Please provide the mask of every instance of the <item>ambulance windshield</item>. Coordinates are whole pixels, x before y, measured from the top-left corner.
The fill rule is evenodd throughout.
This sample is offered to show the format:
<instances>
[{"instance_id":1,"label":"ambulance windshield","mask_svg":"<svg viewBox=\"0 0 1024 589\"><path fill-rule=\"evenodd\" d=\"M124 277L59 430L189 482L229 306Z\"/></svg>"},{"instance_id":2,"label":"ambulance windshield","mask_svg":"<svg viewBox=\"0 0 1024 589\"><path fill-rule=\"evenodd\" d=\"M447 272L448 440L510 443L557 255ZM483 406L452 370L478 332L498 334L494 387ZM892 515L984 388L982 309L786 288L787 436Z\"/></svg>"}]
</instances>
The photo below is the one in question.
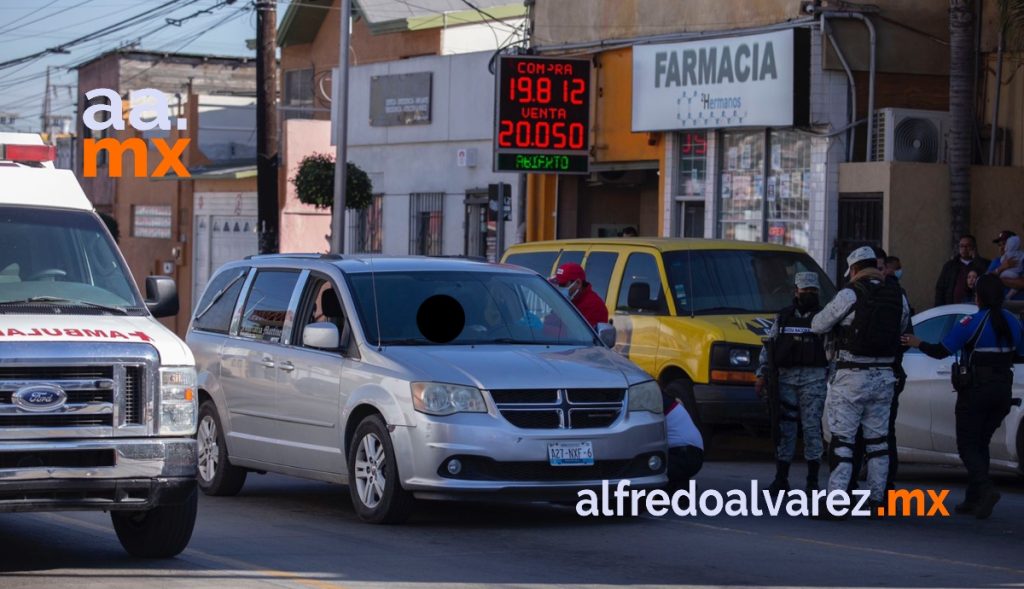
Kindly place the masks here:
<instances>
[{"instance_id":1,"label":"ambulance windshield","mask_svg":"<svg viewBox=\"0 0 1024 589\"><path fill-rule=\"evenodd\" d=\"M100 219L92 212L61 209L47 209L0 205L0 312L4 305L23 304L18 312L29 312L37 307L39 313L54 313L88 314L107 313L145 315L146 309L117 248Z\"/></svg>"}]
</instances>

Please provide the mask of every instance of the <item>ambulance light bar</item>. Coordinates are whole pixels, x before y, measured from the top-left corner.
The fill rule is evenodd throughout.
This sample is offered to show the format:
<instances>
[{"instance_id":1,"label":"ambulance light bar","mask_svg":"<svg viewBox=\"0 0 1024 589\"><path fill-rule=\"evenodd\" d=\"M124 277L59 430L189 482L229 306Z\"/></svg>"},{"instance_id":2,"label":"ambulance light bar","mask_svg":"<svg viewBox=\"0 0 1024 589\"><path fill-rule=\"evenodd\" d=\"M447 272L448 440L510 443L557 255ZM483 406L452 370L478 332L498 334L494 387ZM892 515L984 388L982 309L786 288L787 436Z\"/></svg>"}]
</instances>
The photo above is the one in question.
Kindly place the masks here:
<instances>
[{"instance_id":1,"label":"ambulance light bar","mask_svg":"<svg viewBox=\"0 0 1024 589\"><path fill-rule=\"evenodd\" d=\"M0 161L37 162L50 162L56 160L56 150L55 146L49 145L29 145L9 144L11 145L0 144Z\"/></svg>"}]
</instances>

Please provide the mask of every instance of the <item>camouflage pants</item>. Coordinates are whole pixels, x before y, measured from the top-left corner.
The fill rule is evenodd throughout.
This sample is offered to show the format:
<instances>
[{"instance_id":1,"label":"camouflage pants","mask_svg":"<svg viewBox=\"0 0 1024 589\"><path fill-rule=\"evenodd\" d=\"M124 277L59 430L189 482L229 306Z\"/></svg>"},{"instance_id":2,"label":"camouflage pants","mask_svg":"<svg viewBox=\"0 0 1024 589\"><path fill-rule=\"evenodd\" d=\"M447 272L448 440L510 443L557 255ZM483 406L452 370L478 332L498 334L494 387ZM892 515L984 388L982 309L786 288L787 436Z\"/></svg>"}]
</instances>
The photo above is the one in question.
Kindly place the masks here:
<instances>
[{"instance_id":1,"label":"camouflage pants","mask_svg":"<svg viewBox=\"0 0 1024 589\"><path fill-rule=\"evenodd\" d=\"M835 372L829 384L826 408L828 423L831 434L829 491L846 490L852 477L852 456L858 427L863 427L871 500L881 501L884 495L889 461L887 450L888 421L895 380L891 368L868 368L864 369L840 369Z\"/></svg>"},{"instance_id":2,"label":"camouflage pants","mask_svg":"<svg viewBox=\"0 0 1024 589\"><path fill-rule=\"evenodd\" d=\"M826 396L826 382L824 378L800 385L780 383L779 392L780 415L779 420L779 439L775 454L779 461L792 462L795 456L798 422L803 422L804 458L808 460L820 460L823 454L822 417Z\"/></svg>"}]
</instances>

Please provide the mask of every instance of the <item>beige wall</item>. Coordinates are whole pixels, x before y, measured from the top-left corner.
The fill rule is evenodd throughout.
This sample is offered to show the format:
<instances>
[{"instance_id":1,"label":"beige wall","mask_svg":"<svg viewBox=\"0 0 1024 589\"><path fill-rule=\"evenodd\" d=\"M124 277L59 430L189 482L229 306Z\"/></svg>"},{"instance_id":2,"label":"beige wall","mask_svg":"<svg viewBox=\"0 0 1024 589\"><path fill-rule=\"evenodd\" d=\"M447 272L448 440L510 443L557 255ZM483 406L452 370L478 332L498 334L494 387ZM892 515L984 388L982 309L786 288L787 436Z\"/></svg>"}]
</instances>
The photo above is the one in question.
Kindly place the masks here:
<instances>
[{"instance_id":1,"label":"beige wall","mask_svg":"<svg viewBox=\"0 0 1024 589\"><path fill-rule=\"evenodd\" d=\"M313 120L289 120L284 122L282 136L281 166L279 176L283 184L282 189L285 196L280 219L280 249L281 253L296 252L328 252L329 244L326 238L330 233L331 215L329 209L320 209L301 203L298 199L295 188L290 179L294 177L302 158L312 153L323 153L334 154L335 149L330 144L330 122Z\"/></svg>"},{"instance_id":2,"label":"beige wall","mask_svg":"<svg viewBox=\"0 0 1024 589\"><path fill-rule=\"evenodd\" d=\"M889 254L901 257L905 274L903 284L916 311L930 308L934 301L934 287L943 263L955 253L951 249L948 166L938 164L922 164L902 162L870 162L840 165L840 193L869 192L882 192L884 196L883 246ZM1009 229L1024 235L1024 199L1020 198L1020 187L1024 185L1024 167L972 167L972 194L971 231L978 238L980 256L990 259L998 255L998 248L990 242L1000 230Z\"/></svg>"},{"instance_id":3,"label":"beige wall","mask_svg":"<svg viewBox=\"0 0 1024 589\"><path fill-rule=\"evenodd\" d=\"M657 35L679 32L719 31L775 24L806 16L801 11L802 0L537 0L535 7L535 29L534 44L540 46ZM879 72L910 72L943 76L948 70L949 46L943 44L948 37L948 2L941 0L873 0L870 4L880 7L880 12L873 20L877 34L877 68ZM846 57L854 69L868 70L869 42L866 28L860 22L835 19L834 30ZM825 67L841 67L828 48ZM911 23L917 33L895 23ZM991 4L997 0L984 0Z\"/></svg>"},{"instance_id":4,"label":"beige wall","mask_svg":"<svg viewBox=\"0 0 1024 589\"><path fill-rule=\"evenodd\" d=\"M979 251L985 257L991 259L998 255L998 248L992 242L999 231L1007 229L1015 231L1019 235L1024 235L1024 173L1024 167L974 167L972 171L972 194L971 227L979 241Z\"/></svg>"},{"instance_id":5,"label":"beige wall","mask_svg":"<svg viewBox=\"0 0 1024 589\"><path fill-rule=\"evenodd\" d=\"M800 2L795 0L537 0L535 7L535 32L533 40L535 45L545 45L662 34L683 31L719 30L777 23L799 16Z\"/></svg>"}]
</instances>

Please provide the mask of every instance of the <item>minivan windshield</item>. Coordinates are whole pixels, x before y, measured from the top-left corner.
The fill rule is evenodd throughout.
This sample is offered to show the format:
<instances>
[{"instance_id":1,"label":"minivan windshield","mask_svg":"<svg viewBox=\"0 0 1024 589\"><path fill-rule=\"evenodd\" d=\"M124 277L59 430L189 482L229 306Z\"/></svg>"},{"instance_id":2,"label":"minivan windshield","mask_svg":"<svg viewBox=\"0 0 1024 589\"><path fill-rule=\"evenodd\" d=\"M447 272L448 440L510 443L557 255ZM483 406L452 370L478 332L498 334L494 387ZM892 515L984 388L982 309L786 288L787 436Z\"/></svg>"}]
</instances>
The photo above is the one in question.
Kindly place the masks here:
<instances>
[{"instance_id":1,"label":"minivan windshield","mask_svg":"<svg viewBox=\"0 0 1024 589\"><path fill-rule=\"evenodd\" d=\"M745 313L774 313L791 304L794 297L794 277L797 272L815 272L821 285L819 296L822 306L831 300L836 292L832 283L810 256L799 252L744 250L690 250L663 253L663 258L671 292L679 315L699 315Z\"/></svg>"},{"instance_id":2,"label":"minivan windshield","mask_svg":"<svg viewBox=\"0 0 1024 589\"><path fill-rule=\"evenodd\" d=\"M95 314L97 310L122 314L146 314L145 307L117 249L101 220L93 212L61 209L46 209L11 206L0 206L0 306L15 304L37 305L41 308L60 304L62 313L74 313L76 307L84 313Z\"/></svg>"},{"instance_id":3,"label":"minivan windshield","mask_svg":"<svg viewBox=\"0 0 1024 589\"><path fill-rule=\"evenodd\" d=\"M368 342L378 343L378 320L381 345L483 345L487 344L510 345L523 344L595 346L595 334L565 297L538 275L474 271L415 271L348 274L348 278L355 298L361 324ZM465 318L463 327L453 339L437 338L418 316L424 301L436 295L451 296L462 308ZM457 316L433 317L439 321L457 321Z\"/></svg>"}]
</instances>

